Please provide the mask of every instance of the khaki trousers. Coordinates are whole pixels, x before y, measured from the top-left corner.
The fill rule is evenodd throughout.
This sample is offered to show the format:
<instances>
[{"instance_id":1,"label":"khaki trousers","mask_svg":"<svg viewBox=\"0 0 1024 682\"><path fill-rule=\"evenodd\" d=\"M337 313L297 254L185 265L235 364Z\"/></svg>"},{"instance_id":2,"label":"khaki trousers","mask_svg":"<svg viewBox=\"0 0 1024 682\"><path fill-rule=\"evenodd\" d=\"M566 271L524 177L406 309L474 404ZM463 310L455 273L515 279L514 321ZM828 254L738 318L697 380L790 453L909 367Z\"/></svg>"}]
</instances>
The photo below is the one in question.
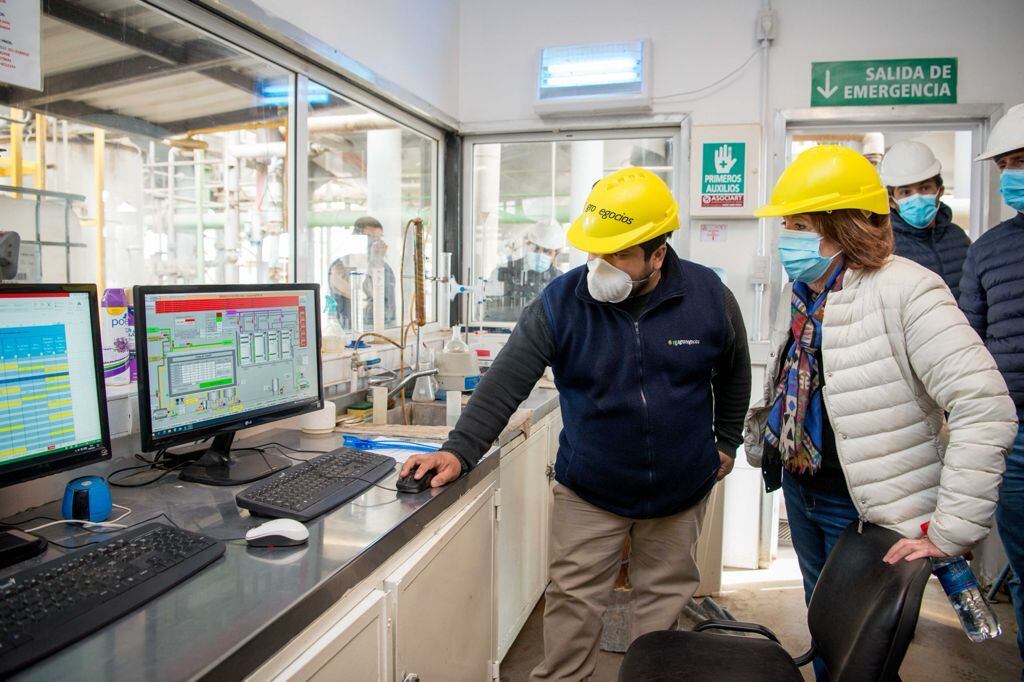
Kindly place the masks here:
<instances>
[{"instance_id":1,"label":"khaki trousers","mask_svg":"<svg viewBox=\"0 0 1024 682\"><path fill-rule=\"evenodd\" d=\"M563 485L555 484L552 514L550 581L545 593L544 632L544 660L531 674L531 680L560 680L577 682L589 678L594 672L602 627L602 617L609 603L615 579L619 569L623 545L627 535L631 541L629 572L633 590L631 640L645 633L673 628L683 608L696 591L700 578L696 560L696 546L708 499L674 516L645 520L628 519L600 509L584 501Z\"/></svg>"}]
</instances>

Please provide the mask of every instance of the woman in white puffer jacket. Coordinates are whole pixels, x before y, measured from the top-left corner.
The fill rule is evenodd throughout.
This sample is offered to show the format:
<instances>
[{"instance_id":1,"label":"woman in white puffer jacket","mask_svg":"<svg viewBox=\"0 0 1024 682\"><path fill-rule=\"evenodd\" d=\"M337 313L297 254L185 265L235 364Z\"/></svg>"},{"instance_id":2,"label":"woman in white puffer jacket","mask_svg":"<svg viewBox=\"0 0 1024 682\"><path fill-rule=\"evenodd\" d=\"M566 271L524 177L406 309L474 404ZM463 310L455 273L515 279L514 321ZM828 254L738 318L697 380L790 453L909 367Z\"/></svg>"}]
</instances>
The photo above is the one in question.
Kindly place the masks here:
<instances>
[{"instance_id":1,"label":"woman in white puffer jacket","mask_svg":"<svg viewBox=\"0 0 1024 682\"><path fill-rule=\"evenodd\" d=\"M789 521L808 599L823 565L840 532L857 519L893 529L905 537L884 557L887 562L963 554L987 535L992 523L1006 453L1017 431L1016 411L994 361L938 276L910 261L893 256L887 193L872 166L859 154L839 146L819 146L802 153L779 179L769 203L756 215L784 217L785 228L779 243L779 255L793 283L784 294L767 373L764 400L748 413L744 446L750 463L763 469L769 481L780 468Z\"/></svg>"}]
</instances>

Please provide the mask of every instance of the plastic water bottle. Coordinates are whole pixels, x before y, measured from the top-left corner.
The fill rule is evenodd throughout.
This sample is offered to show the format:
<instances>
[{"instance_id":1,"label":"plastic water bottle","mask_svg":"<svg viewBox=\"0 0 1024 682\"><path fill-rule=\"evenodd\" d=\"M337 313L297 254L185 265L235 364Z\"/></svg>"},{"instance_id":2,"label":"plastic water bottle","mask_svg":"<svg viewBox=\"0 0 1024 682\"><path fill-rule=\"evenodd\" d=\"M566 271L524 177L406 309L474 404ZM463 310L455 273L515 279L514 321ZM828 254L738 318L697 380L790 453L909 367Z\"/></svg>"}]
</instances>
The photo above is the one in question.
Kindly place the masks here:
<instances>
[{"instance_id":1,"label":"plastic water bottle","mask_svg":"<svg viewBox=\"0 0 1024 682\"><path fill-rule=\"evenodd\" d=\"M982 594L979 584L968 563L961 555L957 557L931 558L932 572L939 580L968 637L974 642L980 642L997 637L1003 632L996 616ZM921 527L927 535L927 524Z\"/></svg>"},{"instance_id":2,"label":"plastic water bottle","mask_svg":"<svg viewBox=\"0 0 1024 682\"><path fill-rule=\"evenodd\" d=\"M133 289L129 287L125 289L127 309L126 329L129 353L129 380L133 383L137 381L137 366L136 349Z\"/></svg>"},{"instance_id":3,"label":"plastic water bottle","mask_svg":"<svg viewBox=\"0 0 1024 682\"><path fill-rule=\"evenodd\" d=\"M111 288L105 290L101 300L101 331L105 382L107 386L126 385L131 381L130 365L128 300L123 288Z\"/></svg>"}]
</instances>

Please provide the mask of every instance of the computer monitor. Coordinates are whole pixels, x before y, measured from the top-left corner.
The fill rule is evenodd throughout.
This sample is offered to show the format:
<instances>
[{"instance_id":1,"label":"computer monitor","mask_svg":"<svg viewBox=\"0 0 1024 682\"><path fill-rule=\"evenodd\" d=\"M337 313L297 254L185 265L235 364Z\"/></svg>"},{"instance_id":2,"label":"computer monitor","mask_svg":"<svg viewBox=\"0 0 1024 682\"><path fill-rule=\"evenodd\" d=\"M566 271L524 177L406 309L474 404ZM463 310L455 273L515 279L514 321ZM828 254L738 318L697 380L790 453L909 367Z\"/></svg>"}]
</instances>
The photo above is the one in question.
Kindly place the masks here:
<instances>
[{"instance_id":1,"label":"computer monitor","mask_svg":"<svg viewBox=\"0 0 1024 682\"><path fill-rule=\"evenodd\" d=\"M141 441L144 450L153 451L213 437L213 442L197 461L182 470L180 480L217 485L236 485L257 480L289 466L291 461L278 454L248 450L230 451L235 431L301 414L323 407L320 353L319 285L314 284L268 285L140 286L134 289Z\"/></svg>"},{"instance_id":2,"label":"computer monitor","mask_svg":"<svg viewBox=\"0 0 1024 682\"><path fill-rule=\"evenodd\" d=\"M111 458L110 438L107 417L96 286L89 284L0 284L0 487Z\"/></svg>"}]
</instances>

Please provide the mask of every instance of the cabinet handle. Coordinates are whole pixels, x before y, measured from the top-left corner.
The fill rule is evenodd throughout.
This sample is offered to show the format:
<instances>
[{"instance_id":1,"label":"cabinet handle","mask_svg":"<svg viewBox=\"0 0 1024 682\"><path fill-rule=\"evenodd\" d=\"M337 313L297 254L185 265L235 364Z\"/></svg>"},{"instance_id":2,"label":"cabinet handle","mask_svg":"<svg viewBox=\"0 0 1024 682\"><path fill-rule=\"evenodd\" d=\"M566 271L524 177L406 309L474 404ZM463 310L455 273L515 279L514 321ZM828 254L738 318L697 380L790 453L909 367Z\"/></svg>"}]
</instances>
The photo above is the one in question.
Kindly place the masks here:
<instances>
[{"instance_id":1,"label":"cabinet handle","mask_svg":"<svg viewBox=\"0 0 1024 682\"><path fill-rule=\"evenodd\" d=\"M407 673L401 682L420 682L420 676L416 673Z\"/></svg>"}]
</instances>

